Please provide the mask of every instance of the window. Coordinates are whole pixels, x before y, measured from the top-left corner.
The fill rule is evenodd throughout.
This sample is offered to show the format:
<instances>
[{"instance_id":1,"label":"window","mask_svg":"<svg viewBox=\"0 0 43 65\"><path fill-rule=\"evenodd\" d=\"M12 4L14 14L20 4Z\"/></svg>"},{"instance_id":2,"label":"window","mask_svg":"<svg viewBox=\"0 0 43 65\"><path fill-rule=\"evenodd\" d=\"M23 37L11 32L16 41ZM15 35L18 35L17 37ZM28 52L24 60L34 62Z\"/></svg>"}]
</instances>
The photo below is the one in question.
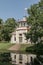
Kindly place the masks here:
<instances>
[{"instance_id":1,"label":"window","mask_svg":"<svg viewBox=\"0 0 43 65\"><path fill-rule=\"evenodd\" d=\"M22 64L22 62L18 62L21 64Z\"/></svg>"},{"instance_id":2,"label":"window","mask_svg":"<svg viewBox=\"0 0 43 65\"><path fill-rule=\"evenodd\" d=\"M14 41L16 41L16 37L14 37Z\"/></svg>"},{"instance_id":3,"label":"window","mask_svg":"<svg viewBox=\"0 0 43 65\"><path fill-rule=\"evenodd\" d=\"M19 41L21 44L22 41L22 37L19 37Z\"/></svg>"},{"instance_id":4,"label":"window","mask_svg":"<svg viewBox=\"0 0 43 65\"><path fill-rule=\"evenodd\" d=\"M22 55L20 54L19 56L19 60L22 60Z\"/></svg>"},{"instance_id":5,"label":"window","mask_svg":"<svg viewBox=\"0 0 43 65\"><path fill-rule=\"evenodd\" d=\"M25 27L25 22L24 25Z\"/></svg>"},{"instance_id":6,"label":"window","mask_svg":"<svg viewBox=\"0 0 43 65\"><path fill-rule=\"evenodd\" d=\"M19 34L19 36L22 36L22 34Z\"/></svg>"},{"instance_id":7,"label":"window","mask_svg":"<svg viewBox=\"0 0 43 65\"><path fill-rule=\"evenodd\" d=\"M14 59L16 59L16 55L14 55Z\"/></svg>"},{"instance_id":8,"label":"window","mask_svg":"<svg viewBox=\"0 0 43 65\"><path fill-rule=\"evenodd\" d=\"M30 58L32 63L33 58L31 57Z\"/></svg>"},{"instance_id":9,"label":"window","mask_svg":"<svg viewBox=\"0 0 43 65\"><path fill-rule=\"evenodd\" d=\"M19 42L22 42L22 34L19 34Z\"/></svg>"},{"instance_id":10,"label":"window","mask_svg":"<svg viewBox=\"0 0 43 65\"><path fill-rule=\"evenodd\" d=\"M22 64L22 55L20 53L19 58L19 63Z\"/></svg>"}]
</instances>

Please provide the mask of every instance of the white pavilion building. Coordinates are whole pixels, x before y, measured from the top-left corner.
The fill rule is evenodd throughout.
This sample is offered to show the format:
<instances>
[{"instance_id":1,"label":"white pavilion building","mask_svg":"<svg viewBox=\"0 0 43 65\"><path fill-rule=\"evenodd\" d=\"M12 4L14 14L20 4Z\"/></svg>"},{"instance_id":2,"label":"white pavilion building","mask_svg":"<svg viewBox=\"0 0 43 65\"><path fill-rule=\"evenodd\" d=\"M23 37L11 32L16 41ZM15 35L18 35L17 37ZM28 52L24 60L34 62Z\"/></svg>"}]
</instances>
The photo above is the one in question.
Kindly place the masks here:
<instances>
[{"instance_id":1,"label":"white pavilion building","mask_svg":"<svg viewBox=\"0 0 43 65\"><path fill-rule=\"evenodd\" d=\"M27 39L26 41L25 32L26 34L28 30L29 32L30 26L28 26L25 16L22 20L18 20L18 22L17 22L19 25L14 32L12 32L11 36L12 34L11 39L11 43L23 44L27 44ZM28 43L30 43L30 39L29 38Z\"/></svg>"}]
</instances>

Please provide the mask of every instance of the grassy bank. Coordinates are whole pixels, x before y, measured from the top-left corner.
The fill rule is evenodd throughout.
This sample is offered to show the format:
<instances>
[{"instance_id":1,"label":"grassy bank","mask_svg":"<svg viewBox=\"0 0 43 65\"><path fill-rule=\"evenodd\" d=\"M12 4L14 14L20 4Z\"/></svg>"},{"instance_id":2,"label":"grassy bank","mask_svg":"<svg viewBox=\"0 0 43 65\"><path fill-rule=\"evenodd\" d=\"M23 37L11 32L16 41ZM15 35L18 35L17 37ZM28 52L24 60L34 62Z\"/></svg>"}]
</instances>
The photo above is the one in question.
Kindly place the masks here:
<instances>
[{"instance_id":1,"label":"grassy bank","mask_svg":"<svg viewBox=\"0 0 43 65\"><path fill-rule=\"evenodd\" d=\"M21 44L20 51L25 52L26 52L26 48L34 45L32 44Z\"/></svg>"},{"instance_id":2,"label":"grassy bank","mask_svg":"<svg viewBox=\"0 0 43 65\"><path fill-rule=\"evenodd\" d=\"M8 52L12 50L7 50L14 45L16 44L6 43L0 43L0 52ZM34 45L32 44L20 44L20 49L18 51L22 52L26 52L26 48ZM14 53L14 50L13 51Z\"/></svg>"},{"instance_id":3,"label":"grassy bank","mask_svg":"<svg viewBox=\"0 0 43 65\"><path fill-rule=\"evenodd\" d=\"M8 47L9 48L15 44L7 43L0 43L0 52L4 52L8 51Z\"/></svg>"}]
</instances>

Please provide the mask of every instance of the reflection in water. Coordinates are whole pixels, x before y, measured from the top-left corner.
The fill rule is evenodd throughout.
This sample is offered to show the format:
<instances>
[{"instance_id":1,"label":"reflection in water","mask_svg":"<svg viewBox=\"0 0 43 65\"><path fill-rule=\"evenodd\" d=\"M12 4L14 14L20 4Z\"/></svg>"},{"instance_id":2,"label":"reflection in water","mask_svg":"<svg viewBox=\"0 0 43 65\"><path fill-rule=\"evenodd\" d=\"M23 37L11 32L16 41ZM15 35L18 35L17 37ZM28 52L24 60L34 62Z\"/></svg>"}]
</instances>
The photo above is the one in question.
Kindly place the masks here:
<instances>
[{"instance_id":1,"label":"reflection in water","mask_svg":"<svg viewBox=\"0 0 43 65\"><path fill-rule=\"evenodd\" d=\"M30 65L31 62L33 62L33 59L36 58L36 55L32 54L23 54L15 53L11 53L12 63L12 64L21 65Z\"/></svg>"},{"instance_id":2,"label":"reflection in water","mask_svg":"<svg viewBox=\"0 0 43 65\"><path fill-rule=\"evenodd\" d=\"M6 53L0 53L0 62L3 63L1 62L5 63L3 62L8 63L10 63L10 65L14 64L15 65L43 65L43 55L38 55L30 54L24 53L26 54L20 53L6 52L8 53L4 52ZM0 65L2 65L1 63ZM3 65L5 65L4 63Z\"/></svg>"}]
</instances>

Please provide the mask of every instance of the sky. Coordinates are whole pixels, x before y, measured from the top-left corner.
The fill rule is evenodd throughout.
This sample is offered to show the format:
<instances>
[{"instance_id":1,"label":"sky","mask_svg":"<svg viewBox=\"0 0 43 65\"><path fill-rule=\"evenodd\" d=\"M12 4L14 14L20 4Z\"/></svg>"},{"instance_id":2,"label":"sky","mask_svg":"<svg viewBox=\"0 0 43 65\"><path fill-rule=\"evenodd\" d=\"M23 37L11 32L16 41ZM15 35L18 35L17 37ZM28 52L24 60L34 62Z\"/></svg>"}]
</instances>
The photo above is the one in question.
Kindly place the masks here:
<instances>
[{"instance_id":1,"label":"sky","mask_svg":"<svg viewBox=\"0 0 43 65\"><path fill-rule=\"evenodd\" d=\"M3 18L1 19L6 20L8 18L15 18L17 20L23 18L23 16L27 16L28 15L26 9L30 7L30 6L39 2L41 0L0 0L0 18Z\"/></svg>"}]
</instances>

